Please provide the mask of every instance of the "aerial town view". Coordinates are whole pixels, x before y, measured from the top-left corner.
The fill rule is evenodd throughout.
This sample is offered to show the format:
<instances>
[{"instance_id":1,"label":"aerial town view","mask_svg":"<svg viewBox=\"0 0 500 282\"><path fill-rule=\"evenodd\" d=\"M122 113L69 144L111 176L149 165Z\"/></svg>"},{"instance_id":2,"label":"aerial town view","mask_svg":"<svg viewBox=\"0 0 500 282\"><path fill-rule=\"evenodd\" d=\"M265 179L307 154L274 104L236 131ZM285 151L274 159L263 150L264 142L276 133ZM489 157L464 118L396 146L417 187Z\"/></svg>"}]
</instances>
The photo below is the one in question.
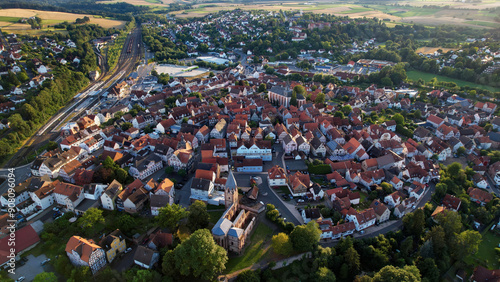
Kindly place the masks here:
<instances>
[{"instance_id":1,"label":"aerial town view","mask_svg":"<svg viewBox=\"0 0 500 282\"><path fill-rule=\"evenodd\" d=\"M319 0L313 1L205 0L0 0L0 281L71 282L233 281L390 282L485 282L500 281L500 0Z\"/></svg>"}]
</instances>

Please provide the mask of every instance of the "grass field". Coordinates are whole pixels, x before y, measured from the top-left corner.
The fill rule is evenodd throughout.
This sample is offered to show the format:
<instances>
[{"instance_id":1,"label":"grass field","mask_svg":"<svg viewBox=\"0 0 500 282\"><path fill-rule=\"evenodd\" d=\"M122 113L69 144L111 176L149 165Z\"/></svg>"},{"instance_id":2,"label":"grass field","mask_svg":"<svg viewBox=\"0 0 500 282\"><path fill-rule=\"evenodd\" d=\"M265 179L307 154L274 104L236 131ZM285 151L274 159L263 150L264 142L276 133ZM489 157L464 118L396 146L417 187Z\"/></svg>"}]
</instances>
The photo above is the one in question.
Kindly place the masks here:
<instances>
[{"instance_id":1,"label":"grass field","mask_svg":"<svg viewBox=\"0 0 500 282\"><path fill-rule=\"evenodd\" d=\"M12 17L4 16L0 16L0 21L3 22L15 23L19 21L22 18L18 17Z\"/></svg>"},{"instance_id":2,"label":"grass field","mask_svg":"<svg viewBox=\"0 0 500 282\"><path fill-rule=\"evenodd\" d=\"M478 249L477 253L466 258L466 262L467 262L473 265L477 265L479 264L490 269L500 269L500 263L499 261L500 257L496 254L495 250L498 246L500 241L500 237L496 235L492 232L488 230L486 233L482 234L482 241Z\"/></svg>"},{"instance_id":3,"label":"grass field","mask_svg":"<svg viewBox=\"0 0 500 282\"><path fill-rule=\"evenodd\" d=\"M436 51L440 49L444 52L442 53L447 53L447 52L452 50L454 51L458 49L456 48L451 48L433 47L420 47L414 52L419 53L428 54L432 54Z\"/></svg>"},{"instance_id":4,"label":"grass field","mask_svg":"<svg viewBox=\"0 0 500 282\"><path fill-rule=\"evenodd\" d=\"M88 15L91 24L97 24L105 28L115 28L120 29L124 27L126 22L112 19L106 19L101 17L85 14L74 14L70 13L24 9L4 9L0 11L0 26L4 32L23 34L38 35L48 32L65 32L65 30L61 30L55 29L49 26L64 22L73 22L78 18L82 18ZM38 30L33 30L29 24L25 23L17 23L18 19L33 17L36 16L42 19L42 29Z\"/></svg>"},{"instance_id":5,"label":"grass field","mask_svg":"<svg viewBox=\"0 0 500 282\"><path fill-rule=\"evenodd\" d=\"M436 77L438 81L454 82L455 83L459 86L464 87L462 86L467 86L488 90L493 92L497 92L500 91L500 88L491 87L491 86L482 85L457 79L445 77L444 76L436 75L431 73L427 73L419 71L408 71L407 73L408 79L415 81L416 81L421 78L426 82L430 81L432 78Z\"/></svg>"},{"instance_id":6,"label":"grass field","mask_svg":"<svg viewBox=\"0 0 500 282\"><path fill-rule=\"evenodd\" d=\"M255 228L250 238L250 244L246 248L243 255L234 258L230 258L227 263L225 273L230 273L253 265L271 253L270 252L269 248L265 248L266 241L270 241L271 237L273 234L273 230L262 222L260 222L253 228Z\"/></svg>"},{"instance_id":7,"label":"grass field","mask_svg":"<svg viewBox=\"0 0 500 282\"><path fill-rule=\"evenodd\" d=\"M210 216L210 220L209 218L210 223L214 224L217 223L217 222L220 218L224 212L225 211L208 211L208 212Z\"/></svg>"}]
</instances>

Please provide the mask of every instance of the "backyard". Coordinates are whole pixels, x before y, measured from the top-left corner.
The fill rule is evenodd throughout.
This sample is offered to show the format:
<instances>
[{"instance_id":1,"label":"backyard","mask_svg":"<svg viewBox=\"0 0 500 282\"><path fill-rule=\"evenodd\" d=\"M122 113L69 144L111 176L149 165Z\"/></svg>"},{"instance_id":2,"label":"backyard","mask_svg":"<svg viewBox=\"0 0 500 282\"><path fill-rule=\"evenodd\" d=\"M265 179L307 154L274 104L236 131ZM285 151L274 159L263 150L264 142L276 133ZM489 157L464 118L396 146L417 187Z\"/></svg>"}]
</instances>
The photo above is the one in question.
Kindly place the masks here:
<instances>
[{"instance_id":1,"label":"backyard","mask_svg":"<svg viewBox=\"0 0 500 282\"><path fill-rule=\"evenodd\" d=\"M488 231L482 234L482 241L480 245L477 253L468 257L465 261L469 264L474 265L482 265L490 269L499 269L500 267L499 256L494 249L499 247L500 237L492 231L490 231L488 227Z\"/></svg>"}]
</instances>

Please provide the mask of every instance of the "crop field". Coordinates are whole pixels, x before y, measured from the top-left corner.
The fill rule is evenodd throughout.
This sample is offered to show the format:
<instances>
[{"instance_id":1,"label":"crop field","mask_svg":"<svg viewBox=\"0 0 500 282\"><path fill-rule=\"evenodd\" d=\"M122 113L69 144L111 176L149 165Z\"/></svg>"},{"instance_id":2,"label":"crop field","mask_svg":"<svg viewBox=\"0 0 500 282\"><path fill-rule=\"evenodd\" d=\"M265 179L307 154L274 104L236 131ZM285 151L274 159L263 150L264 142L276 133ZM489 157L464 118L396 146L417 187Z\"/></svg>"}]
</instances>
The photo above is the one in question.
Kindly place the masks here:
<instances>
[{"instance_id":1,"label":"crop field","mask_svg":"<svg viewBox=\"0 0 500 282\"><path fill-rule=\"evenodd\" d=\"M0 25L2 31L23 34L38 35L50 31L54 31L59 32L60 30L55 29L50 26L66 21L73 22L78 18L82 18L88 15L91 24L97 24L105 28L123 28L125 25L125 21L114 20L86 14L74 14L70 13L24 9L2 9L0 12ZM33 17L35 16L42 19L42 29L38 30L33 30L29 24L25 23L18 23L19 20L25 18Z\"/></svg>"},{"instance_id":2,"label":"crop field","mask_svg":"<svg viewBox=\"0 0 500 282\"><path fill-rule=\"evenodd\" d=\"M490 0L486 0L481 3L466 3L438 0L428 0L424 1L420 0L394 1L388 1L386 5L374 5L372 1L360 2L353 4L344 4L334 3L324 0L319 0L312 3L301 2L271 1L260 2L255 1L251 4L246 4L235 2L231 4L225 3L210 3L210 5L199 4L194 5L194 9L173 12L179 17L201 17L207 14L223 10L230 10L238 8L245 10L257 10L261 9L270 11L289 10L317 13L333 14L339 16L348 16L352 18L360 18L365 17L369 18L390 19L390 22L411 24L415 23L429 25L450 24L481 28L496 28L500 26L495 20L496 15L495 11L485 10L488 8L500 7L500 1ZM128 1L149 1L153 2L162 0L125 0ZM191 1L192 4L201 3L200 1L195 2Z\"/></svg>"},{"instance_id":3,"label":"crop field","mask_svg":"<svg viewBox=\"0 0 500 282\"><path fill-rule=\"evenodd\" d=\"M357 18L366 17L371 18L375 17L382 18L388 18L392 20L399 20L399 18L373 9L353 4L320 4L306 5L303 3L296 3L286 2L282 3L272 2L268 4L253 4L249 5L239 4L215 3L210 3L210 5L203 4L194 6L194 9L172 12L179 17L200 17L205 15L223 10L230 10L239 8L243 10L260 10L277 11L281 10L286 11L301 11L306 12L332 14L340 16L348 16L352 18Z\"/></svg>"},{"instance_id":4,"label":"crop field","mask_svg":"<svg viewBox=\"0 0 500 282\"><path fill-rule=\"evenodd\" d=\"M168 7L168 4L176 2L173 0L112 0L110 1L97 1L97 3L107 4L112 3L123 2L134 5L139 6L145 6L156 7L154 6L163 7Z\"/></svg>"}]
</instances>

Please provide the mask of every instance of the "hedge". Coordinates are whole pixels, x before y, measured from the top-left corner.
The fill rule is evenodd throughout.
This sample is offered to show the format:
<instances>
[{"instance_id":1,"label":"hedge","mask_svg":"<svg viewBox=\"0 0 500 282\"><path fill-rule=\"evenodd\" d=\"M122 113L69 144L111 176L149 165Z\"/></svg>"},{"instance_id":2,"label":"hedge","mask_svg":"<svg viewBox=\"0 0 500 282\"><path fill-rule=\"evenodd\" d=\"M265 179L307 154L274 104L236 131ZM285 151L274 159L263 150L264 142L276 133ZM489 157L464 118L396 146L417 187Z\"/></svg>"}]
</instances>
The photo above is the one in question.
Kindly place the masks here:
<instances>
[{"instance_id":1,"label":"hedge","mask_svg":"<svg viewBox=\"0 0 500 282\"><path fill-rule=\"evenodd\" d=\"M332 172L331 166L327 164L317 164L319 165L308 164L308 172L312 174L328 174Z\"/></svg>"}]
</instances>

